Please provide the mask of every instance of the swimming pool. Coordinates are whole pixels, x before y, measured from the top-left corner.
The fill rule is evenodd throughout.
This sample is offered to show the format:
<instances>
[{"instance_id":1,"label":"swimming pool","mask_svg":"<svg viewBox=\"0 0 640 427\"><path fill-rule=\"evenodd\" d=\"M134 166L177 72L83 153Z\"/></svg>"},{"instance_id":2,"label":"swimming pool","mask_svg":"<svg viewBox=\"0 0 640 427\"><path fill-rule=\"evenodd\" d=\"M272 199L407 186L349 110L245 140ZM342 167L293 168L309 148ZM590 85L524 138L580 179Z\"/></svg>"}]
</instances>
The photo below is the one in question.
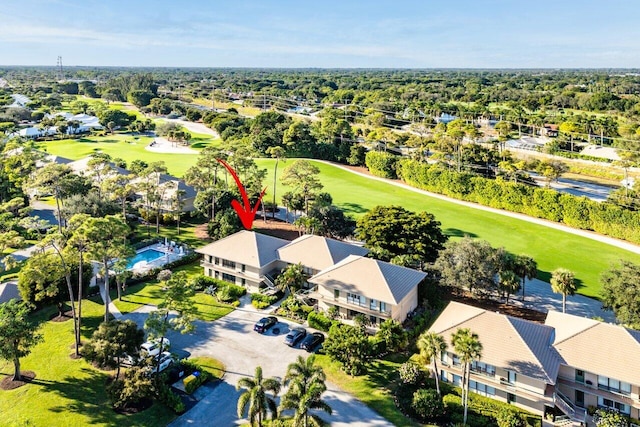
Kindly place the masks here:
<instances>
[{"instance_id":1,"label":"swimming pool","mask_svg":"<svg viewBox=\"0 0 640 427\"><path fill-rule=\"evenodd\" d=\"M164 253L154 249L148 248L136 254L133 258L129 259L129 261L127 265L127 269L131 269L136 264L142 261L150 262L158 259L166 255Z\"/></svg>"}]
</instances>

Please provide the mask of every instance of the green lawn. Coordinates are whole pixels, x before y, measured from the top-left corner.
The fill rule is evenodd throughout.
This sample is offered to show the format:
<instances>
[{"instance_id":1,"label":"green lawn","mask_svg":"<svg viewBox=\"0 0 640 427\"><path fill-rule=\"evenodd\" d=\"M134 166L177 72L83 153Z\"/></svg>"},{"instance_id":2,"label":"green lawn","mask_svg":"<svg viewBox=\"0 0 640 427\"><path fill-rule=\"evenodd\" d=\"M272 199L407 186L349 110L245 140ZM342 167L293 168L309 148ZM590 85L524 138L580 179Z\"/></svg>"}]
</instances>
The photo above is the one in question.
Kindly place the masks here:
<instances>
[{"instance_id":1,"label":"green lawn","mask_svg":"<svg viewBox=\"0 0 640 427\"><path fill-rule=\"evenodd\" d=\"M598 297L601 287L599 281L600 274L622 258L640 264L640 256L616 247L565 232L477 209L470 208L424 195L381 182L362 177L327 164L315 162L321 171L320 179L324 185L324 190L332 195L334 203L356 217L361 216L370 209L378 205L399 205L414 211L425 210L434 214L441 223L445 233L453 238L460 238L466 235L486 240L496 247L503 246L509 251L517 254L525 253L535 258L540 270L539 279L549 281L551 271L561 266L575 272L579 285L578 292L591 297ZM266 200L270 201L272 197L273 171L275 160L261 159L257 162L270 173L266 181L267 191ZM282 176L283 169L295 160L289 159L284 165L281 161L278 167L278 177ZM287 189L278 182L277 193L279 197Z\"/></svg>"},{"instance_id":2,"label":"green lawn","mask_svg":"<svg viewBox=\"0 0 640 427\"><path fill-rule=\"evenodd\" d=\"M112 290L111 295L113 301L122 314L130 313L145 304L156 305L163 299L163 291L160 283L156 279L128 287L121 300L117 300L117 290ZM212 296L199 292L193 298L198 311L197 318L207 321L214 321L230 313L234 308L227 304L220 303ZM183 271L187 272L189 278L203 273L203 269L198 262L176 268L173 272Z\"/></svg>"},{"instance_id":3,"label":"green lawn","mask_svg":"<svg viewBox=\"0 0 640 427\"><path fill-rule=\"evenodd\" d=\"M76 160L83 158L97 152L107 153L115 158L123 158L129 165L133 160L140 159L149 163L159 161L165 161L170 174L181 177L189 167L196 163L197 155L192 154L157 153L146 150L145 147L152 141L153 137L143 136L135 136L128 134L117 133L106 136L90 136L77 139L68 139L53 141L41 142L37 145L39 149L46 150L48 153ZM211 136L200 134L193 134L194 137L191 142L191 147L197 150L205 147L215 141Z\"/></svg>"},{"instance_id":4,"label":"green lawn","mask_svg":"<svg viewBox=\"0 0 640 427\"><path fill-rule=\"evenodd\" d=\"M340 370L340 363L332 362L327 355L316 355L316 361L324 370L328 381L351 394L360 400L383 417L397 426L418 426L415 422L404 416L395 404L392 390L388 389L398 379L398 369L405 360L394 355L388 360L375 360L370 364L367 375L352 377Z\"/></svg>"},{"instance_id":5,"label":"green lawn","mask_svg":"<svg viewBox=\"0 0 640 427\"><path fill-rule=\"evenodd\" d=\"M129 426L164 426L176 416L162 405L158 404L141 413L133 415L119 415L112 410L105 392L105 385L109 372L98 370L82 359L74 360L68 356L72 353L73 335L73 325L71 321L56 323L47 321L42 324L43 342L36 346L30 355L22 359L22 369L36 372L36 378L32 383L11 391L0 391L0 410L3 426L44 426L48 425L75 426L89 425L102 426L124 425ZM83 306L83 335L86 340L102 319L103 305L86 300ZM10 375L13 371L13 364L0 361L0 376ZM37 317L46 318L55 310L46 310Z\"/></svg>"}]
</instances>

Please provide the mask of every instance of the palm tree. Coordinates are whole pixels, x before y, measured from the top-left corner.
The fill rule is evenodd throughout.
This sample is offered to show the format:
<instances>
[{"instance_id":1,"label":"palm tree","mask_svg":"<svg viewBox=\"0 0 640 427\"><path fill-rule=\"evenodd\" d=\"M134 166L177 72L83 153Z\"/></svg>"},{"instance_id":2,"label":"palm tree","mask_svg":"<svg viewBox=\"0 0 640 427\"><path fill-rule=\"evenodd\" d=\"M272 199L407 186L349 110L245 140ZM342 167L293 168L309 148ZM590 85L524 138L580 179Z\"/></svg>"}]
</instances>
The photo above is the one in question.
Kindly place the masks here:
<instances>
[{"instance_id":1,"label":"palm tree","mask_svg":"<svg viewBox=\"0 0 640 427\"><path fill-rule=\"evenodd\" d=\"M567 312L566 311L566 295L574 295L576 290L577 290L574 279L574 273L566 269L562 268L558 268L552 272L551 285L553 292L557 293L561 293L563 297L562 302L563 313Z\"/></svg>"},{"instance_id":2,"label":"palm tree","mask_svg":"<svg viewBox=\"0 0 640 427\"><path fill-rule=\"evenodd\" d=\"M525 254L522 254L515 257L515 260L513 268L515 273L521 278L522 286L522 301L524 301L525 295L525 279L532 280L537 276L537 262L531 257Z\"/></svg>"},{"instance_id":3,"label":"palm tree","mask_svg":"<svg viewBox=\"0 0 640 427\"><path fill-rule=\"evenodd\" d=\"M452 333L451 337L451 341L457 355L462 363L463 378L462 379L462 401L464 409L463 424L466 425L468 405L468 395L470 368L473 361L481 358L482 350L482 345L477 334L473 332L468 328L461 328Z\"/></svg>"},{"instance_id":4,"label":"palm tree","mask_svg":"<svg viewBox=\"0 0 640 427\"><path fill-rule=\"evenodd\" d=\"M295 362L288 365L287 372L284 379L284 384L290 386L281 400L280 409L294 409L293 426L296 427L321 426L325 424L320 417L314 414L310 414L308 410L315 409L324 411L331 415L332 411L330 406L322 400L321 396L326 390L326 377L322 367L315 365L315 356L311 355L306 360L299 355Z\"/></svg>"},{"instance_id":5,"label":"palm tree","mask_svg":"<svg viewBox=\"0 0 640 427\"><path fill-rule=\"evenodd\" d=\"M276 159L274 170L273 205L272 219L273 217L275 220L276 204L276 185L277 181L276 179L277 175L277 171L279 160L281 159L285 162L285 152L284 148L278 146L274 146L268 148L265 152L271 156L271 157Z\"/></svg>"},{"instance_id":6,"label":"palm tree","mask_svg":"<svg viewBox=\"0 0 640 427\"><path fill-rule=\"evenodd\" d=\"M506 304L508 304L509 297L511 293L515 294L518 290L520 286L520 282L519 278L516 273L511 270L504 270L499 273L499 286L503 293L506 292Z\"/></svg>"},{"instance_id":7,"label":"palm tree","mask_svg":"<svg viewBox=\"0 0 640 427\"><path fill-rule=\"evenodd\" d=\"M438 356L447 350L448 345L444 338L436 333L428 331L422 334L421 334L417 342L417 346L420 351L420 354L426 362L432 361L435 375L436 388L438 395L441 395L439 384L439 374L437 364Z\"/></svg>"},{"instance_id":8,"label":"palm tree","mask_svg":"<svg viewBox=\"0 0 640 427\"><path fill-rule=\"evenodd\" d=\"M272 392L275 398L280 391L281 385L278 379L274 378L270 378L264 379L262 375L262 368L258 365L255 370L255 374L253 378L247 377L241 378L236 385L236 390L246 389L240 396L238 401L237 410L238 417L242 417L248 406L248 416L251 425L262 426L262 420L267 417L267 412L271 413L274 420L277 416L277 407L274 399L268 396L267 392Z\"/></svg>"}]
</instances>

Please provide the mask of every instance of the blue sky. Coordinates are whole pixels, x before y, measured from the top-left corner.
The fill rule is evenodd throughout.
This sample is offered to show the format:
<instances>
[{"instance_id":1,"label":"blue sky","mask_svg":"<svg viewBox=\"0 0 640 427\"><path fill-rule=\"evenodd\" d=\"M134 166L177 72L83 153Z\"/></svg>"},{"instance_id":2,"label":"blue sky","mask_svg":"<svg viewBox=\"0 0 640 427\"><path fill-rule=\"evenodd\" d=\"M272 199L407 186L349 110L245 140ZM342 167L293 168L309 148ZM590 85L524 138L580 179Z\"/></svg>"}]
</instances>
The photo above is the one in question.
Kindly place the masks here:
<instances>
[{"instance_id":1,"label":"blue sky","mask_svg":"<svg viewBox=\"0 0 640 427\"><path fill-rule=\"evenodd\" d=\"M367 1L211 0L81 0L3 0L0 9L0 65L55 65L58 54L66 65L209 67L280 67L491 68L640 68L640 0L529 0Z\"/></svg>"}]
</instances>

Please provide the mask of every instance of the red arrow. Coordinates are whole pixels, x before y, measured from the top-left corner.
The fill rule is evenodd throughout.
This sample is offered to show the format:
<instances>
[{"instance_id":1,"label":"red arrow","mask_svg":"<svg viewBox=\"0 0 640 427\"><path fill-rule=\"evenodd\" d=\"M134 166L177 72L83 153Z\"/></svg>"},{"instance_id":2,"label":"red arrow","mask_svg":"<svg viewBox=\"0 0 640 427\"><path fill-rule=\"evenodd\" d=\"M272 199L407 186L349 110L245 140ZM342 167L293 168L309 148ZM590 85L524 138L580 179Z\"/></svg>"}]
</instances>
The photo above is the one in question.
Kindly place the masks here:
<instances>
[{"instance_id":1,"label":"red arrow","mask_svg":"<svg viewBox=\"0 0 640 427\"><path fill-rule=\"evenodd\" d=\"M258 207L261 203L263 196L266 192L266 188L261 192L255 205L252 209L249 199L245 189L234 169L222 159L215 159L227 169L234 179L239 190L243 200L243 205L237 199L231 200L231 205L238 215L242 224L247 230L251 230L252 226Z\"/></svg>"}]
</instances>

